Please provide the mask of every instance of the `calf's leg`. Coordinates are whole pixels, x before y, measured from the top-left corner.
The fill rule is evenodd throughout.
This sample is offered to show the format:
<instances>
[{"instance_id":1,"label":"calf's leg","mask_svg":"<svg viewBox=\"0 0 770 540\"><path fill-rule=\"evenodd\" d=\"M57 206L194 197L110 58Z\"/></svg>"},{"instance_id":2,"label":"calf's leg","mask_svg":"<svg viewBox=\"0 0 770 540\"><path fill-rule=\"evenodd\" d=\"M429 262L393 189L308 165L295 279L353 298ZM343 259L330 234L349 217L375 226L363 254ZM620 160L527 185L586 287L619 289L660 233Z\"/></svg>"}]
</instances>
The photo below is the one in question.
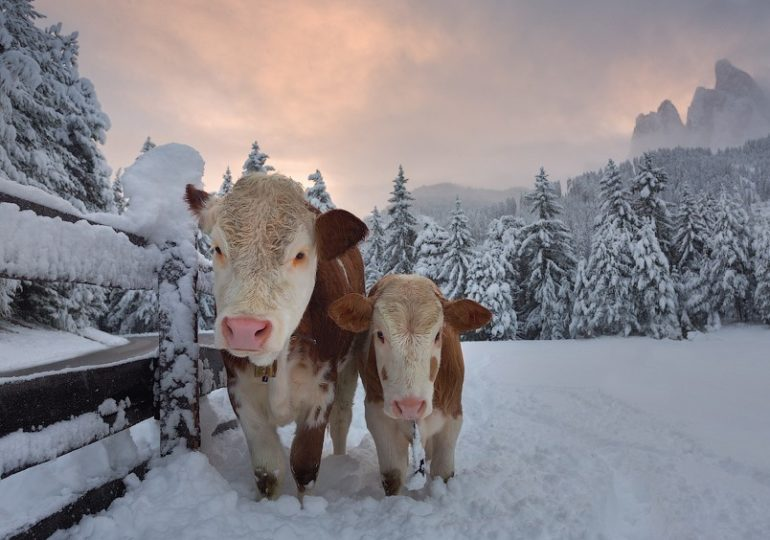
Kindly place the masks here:
<instances>
[{"instance_id":1,"label":"calf's leg","mask_svg":"<svg viewBox=\"0 0 770 540\"><path fill-rule=\"evenodd\" d=\"M405 482L406 472L408 465L408 451L409 441L404 432L400 429L397 421L387 416L384 412L382 402L365 402L365 414L367 426L374 440L377 452L382 484L387 496L397 495L400 491Z\"/></svg>"},{"instance_id":2,"label":"calf's leg","mask_svg":"<svg viewBox=\"0 0 770 540\"><path fill-rule=\"evenodd\" d=\"M328 406L325 410L320 406L303 414L297 421L297 428L292 444L290 455L290 465L297 487L300 500L308 490L312 489L317 478L320 464L329 410L332 406Z\"/></svg>"},{"instance_id":3,"label":"calf's leg","mask_svg":"<svg viewBox=\"0 0 770 540\"><path fill-rule=\"evenodd\" d=\"M329 426L335 455L344 455L346 451L346 442L352 418L352 407L358 379L358 373L355 359L348 356L339 368L336 386L336 392L329 419Z\"/></svg>"},{"instance_id":4,"label":"calf's leg","mask_svg":"<svg viewBox=\"0 0 770 540\"><path fill-rule=\"evenodd\" d=\"M450 416L446 421L442 429L431 437L430 444L430 475L433 477L440 477L445 481L454 476L455 471L454 460L456 444L462 424L462 414L454 418Z\"/></svg>"}]
</instances>

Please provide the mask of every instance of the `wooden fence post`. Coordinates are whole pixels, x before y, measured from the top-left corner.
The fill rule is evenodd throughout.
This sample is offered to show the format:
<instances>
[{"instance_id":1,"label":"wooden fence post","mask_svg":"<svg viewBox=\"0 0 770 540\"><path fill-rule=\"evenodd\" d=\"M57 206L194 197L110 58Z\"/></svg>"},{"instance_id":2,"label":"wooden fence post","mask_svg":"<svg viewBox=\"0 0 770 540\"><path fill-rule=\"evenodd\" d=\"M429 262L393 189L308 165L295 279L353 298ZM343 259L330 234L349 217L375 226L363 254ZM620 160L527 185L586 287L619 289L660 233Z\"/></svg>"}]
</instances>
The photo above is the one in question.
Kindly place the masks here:
<instances>
[{"instance_id":1,"label":"wooden fence post","mask_svg":"<svg viewBox=\"0 0 770 540\"><path fill-rule=\"evenodd\" d=\"M160 426L160 451L162 456L167 455L183 440L188 448L196 449L200 446L197 319L198 307L195 289L198 265L197 252L192 242L168 242L162 246L163 262L158 275L159 340L158 383L158 414Z\"/></svg>"}]
</instances>

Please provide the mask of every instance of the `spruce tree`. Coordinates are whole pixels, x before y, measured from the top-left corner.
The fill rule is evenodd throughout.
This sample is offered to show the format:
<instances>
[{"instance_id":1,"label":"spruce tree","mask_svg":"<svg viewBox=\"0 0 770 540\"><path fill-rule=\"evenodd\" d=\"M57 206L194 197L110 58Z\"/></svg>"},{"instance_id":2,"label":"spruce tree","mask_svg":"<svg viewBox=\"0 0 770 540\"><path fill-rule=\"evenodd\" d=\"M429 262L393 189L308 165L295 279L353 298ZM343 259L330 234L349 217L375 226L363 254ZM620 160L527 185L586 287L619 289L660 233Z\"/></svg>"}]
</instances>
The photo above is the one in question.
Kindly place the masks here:
<instances>
[{"instance_id":1,"label":"spruce tree","mask_svg":"<svg viewBox=\"0 0 770 540\"><path fill-rule=\"evenodd\" d=\"M411 212L411 206L414 199L406 188L408 180L404 175L403 167L399 166L398 174L393 183L392 197L388 200L391 204L388 209L390 220L386 227L386 244L384 256L384 263L381 268L384 274L394 273L401 274L413 273L415 258L414 248L416 237L417 220Z\"/></svg>"},{"instance_id":2,"label":"spruce tree","mask_svg":"<svg viewBox=\"0 0 770 540\"><path fill-rule=\"evenodd\" d=\"M638 330L639 326L634 309L632 274L635 266L632 245L638 226L638 221L629 201L630 197L615 163L610 159L599 184L601 203L592 240L591 251L583 273L583 279L577 282L574 294L575 302L570 329L571 335L589 337L606 334L611 335L628 335Z\"/></svg>"},{"instance_id":3,"label":"spruce tree","mask_svg":"<svg viewBox=\"0 0 770 540\"><path fill-rule=\"evenodd\" d=\"M681 336L678 313L679 309L674 283L670 275L668 261L663 253L657 240L655 225L650 218L642 218L642 225L637 234L633 247L634 267L632 273L632 284L634 289L635 311L639 331L643 334L657 339L664 338L677 338Z\"/></svg>"},{"instance_id":4,"label":"spruce tree","mask_svg":"<svg viewBox=\"0 0 770 540\"><path fill-rule=\"evenodd\" d=\"M123 214L127 206L127 199L125 195L122 183L122 174L123 170L122 168L117 171L114 179L112 187L114 207L117 214Z\"/></svg>"},{"instance_id":5,"label":"spruce tree","mask_svg":"<svg viewBox=\"0 0 770 540\"><path fill-rule=\"evenodd\" d=\"M199 290L196 294L199 308L198 313L198 327L203 330L208 330L212 329L216 318L216 310L215 299L213 295ZM197 230L195 244L197 250L202 257L211 262L212 253L211 238L201 230Z\"/></svg>"},{"instance_id":6,"label":"spruce tree","mask_svg":"<svg viewBox=\"0 0 770 540\"><path fill-rule=\"evenodd\" d=\"M636 214L640 220L650 220L655 228L655 234L661 249L666 257L670 261L672 257L672 219L665 201L661 198L668 182L667 174L661 169L654 166L651 153L645 153L638 165L638 171L632 181L631 188L635 196L634 207Z\"/></svg>"},{"instance_id":7,"label":"spruce tree","mask_svg":"<svg viewBox=\"0 0 770 540\"><path fill-rule=\"evenodd\" d=\"M573 274L576 262L572 249L572 236L562 220L558 217L561 213L561 205L542 167L535 179L535 190L526 196L525 200L536 220L521 231L524 237L519 253L527 267L527 281L522 285L525 292L523 303L522 322L524 335L530 338L543 339L563 339L569 337L570 298L573 285Z\"/></svg>"},{"instance_id":8,"label":"spruce tree","mask_svg":"<svg viewBox=\"0 0 770 540\"><path fill-rule=\"evenodd\" d=\"M758 222L755 230L754 241L754 254L753 269L756 286L753 299L756 312L760 320L766 324L770 324L770 219L767 218Z\"/></svg>"},{"instance_id":9,"label":"spruce tree","mask_svg":"<svg viewBox=\"0 0 770 540\"><path fill-rule=\"evenodd\" d=\"M511 286L506 280L507 270L506 260L503 256L503 247L502 243L493 239L488 239L482 249L482 255L473 259L468 275L467 297L480 303L492 311L493 315L492 322L472 335L476 338L482 340L511 340L516 338L518 323Z\"/></svg>"},{"instance_id":10,"label":"spruce tree","mask_svg":"<svg viewBox=\"0 0 770 540\"><path fill-rule=\"evenodd\" d=\"M228 165L223 176L223 180L217 193L217 197L222 197L228 194L232 191L233 185L233 180L231 171Z\"/></svg>"},{"instance_id":11,"label":"spruce tree","mask_svg":"<svg viewBox=\"0 0 770 540\"><path fill-rule=\"evenodd\" d=\"M504 215L491 221L487 230L487 242L499 242L501 246L501 255L506 272L504 280L510 287L516 313L521 315L525 302L525 292L522 286L528 275L527 265L521 256L521 246L525 237L523 232L526 225L524 221L520 218L508 215Z\"/></svg>"},{"instance_id":12,"label":"spruce tree","mask_svg":"<svg viewBox=\"0 0 770 540\"><path fill-rule=\"evenodd\" d=\"M435 281L437 281L441 272L441 264L443 256L442 247L448 237L446 230L439 226L431 218L426 218L423 227L418 234L415 242L416 260L414 272Z\"/></svg>"},{"instance_id":13,"label":"spruce tree","mask_svg":"<svg viewBox=\"0 0 770 540\"><path fill-rule=\"evenodd\" d=\"M365 279L366 289L368 290L383 276L383 268L385 260L385 253L387 241L386 233L383 227L381 214L375 205L368 222L369 234L362 246L362 254L365 264Z\"/></svg>"},{"instance_id":14,"label":"spruce tree","mask_svg":"<svg viewBox=\"0 0 770 540\"><path fill-rule=\"evenodd\" d=\"M317 168L316 171L308 176L308 180L314 183L312 186L306 190L305 195L306 200L313 206L322 212L325 212L336 208L328 192L322 174Z\"/></svg>"},{"instance_id":15,"label":"spruce tree","mask_svg":"<svg viewBox=\"0 0 770 540\"><path fill-rule=\"evenodd\" d=\"M441 269L438 279L438 283L447 298L454 299L464 297L468 281L468 271L474 257L473 248L473 240L468 223L468 219L462 209L461 202L458 195L455 204L455 208L452 212L450 222L447 229L447 238L441 246L441 250L443 254L441 261Z\"/></svg>"},{"instance_id":16,"label":"spruce tree","mask_svg":"<svg viewBox=\"0 0 770 540\"><path fill-rule=\"evenodd\" d=\"M274 167L266 164L266 161L270 156L261 151L257 141L254 141L251 146L251 150L243 166L243 173L244 175L255 172L266 172L273 171Z\"/></svg>"}]
</instances>

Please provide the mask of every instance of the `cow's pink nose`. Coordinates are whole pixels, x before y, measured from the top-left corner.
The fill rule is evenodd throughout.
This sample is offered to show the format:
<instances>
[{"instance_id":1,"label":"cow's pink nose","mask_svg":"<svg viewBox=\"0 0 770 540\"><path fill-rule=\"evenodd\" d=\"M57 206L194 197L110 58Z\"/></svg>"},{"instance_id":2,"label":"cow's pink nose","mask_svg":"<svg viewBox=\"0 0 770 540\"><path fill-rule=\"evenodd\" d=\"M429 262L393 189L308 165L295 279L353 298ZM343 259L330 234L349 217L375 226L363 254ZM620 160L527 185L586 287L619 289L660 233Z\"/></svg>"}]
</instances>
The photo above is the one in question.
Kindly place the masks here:
<instances>
[{"instance_id":1,"label":"cow's pink nose","mask_svg":"<svg viewBox=\"0 0 770 540\"><path fill-rule=\"evenodd\" d=\"M247 350L256 351L260 350L269 337L271 332L272 326L269 320L262 320L246 317L225 317L222 322L222 329L228 348L242 350Z\"/></svg>"},{"instance_id":2,"label":"cow's pink nose","mask_svg":"<svg viewBox=\"0 0 770 540\"><path fill-rule=\"evenodd\" d=\"M426 409L426 401L415 397L408 397L394 402L393 403L393 410L396 416L408 420L416 420L420 418Z\"/></svg>"}]
</instances>

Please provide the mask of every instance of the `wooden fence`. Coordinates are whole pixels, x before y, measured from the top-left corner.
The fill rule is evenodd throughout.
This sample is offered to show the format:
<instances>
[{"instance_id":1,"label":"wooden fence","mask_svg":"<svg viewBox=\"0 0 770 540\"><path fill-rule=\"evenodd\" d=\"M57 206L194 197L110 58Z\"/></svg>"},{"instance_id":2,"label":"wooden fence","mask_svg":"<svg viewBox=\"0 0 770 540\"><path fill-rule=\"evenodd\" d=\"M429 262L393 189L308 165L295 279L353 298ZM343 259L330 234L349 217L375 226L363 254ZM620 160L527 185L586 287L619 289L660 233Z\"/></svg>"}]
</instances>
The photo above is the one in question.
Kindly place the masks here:
<instances>
[{"instance_id":1,"label":"wooden fence","mask_svg":"<svg viewBox=\"0 0 770 540\"><path fill-rule=\"evenodd\" d=\"M21 454L9 462L7 455L0 463L0 478L5 478L83 447L153 417L158 420L160 435L160 453L165 456L180 444L197 450L201 439L199 397L227 384L219 352L209 348L198 349L197 339L197 291L211 292L210 268L200 267L192 238L155 246L143 237L11 195L0 192L0 209L5 206L10 215L29 217L28 212L34 213L36 220L57 220L57 234L63 234L66 241L77 242L78 237L68 238L67 223L82 229L72 230L71 235L82 233L83 221L94 227L108 227L120 241L126 240L136 247L131 256L160 259L151 275L133 277L133 282L141 282L140 288L157 290L159 299L159 345L156 353L146 357L102 365L0 379L0 444L6 437L34 437L55 424L57 429L67 429L67 423L86 418L96 422L100 428L81 437L69 437L42 452ZM11 538L46 538L56 530L74 525L85 515L106 509L114 499L125 494L125 483L121 477L113 479L80 495L65 507L34 523L26 524L11 533ZM0 260L0 278L45 282L61 281L119 288L107 267L116 263L100 246L92 246L95 258L89 262L89 271L64 279L39 270L33 264L26 270L9 260ZM45 253L36 253L36 243L29 242L15 262L50 256ZM142 478L149 467L146 460L127 472Z\"/></svg>"}]
</instances>

